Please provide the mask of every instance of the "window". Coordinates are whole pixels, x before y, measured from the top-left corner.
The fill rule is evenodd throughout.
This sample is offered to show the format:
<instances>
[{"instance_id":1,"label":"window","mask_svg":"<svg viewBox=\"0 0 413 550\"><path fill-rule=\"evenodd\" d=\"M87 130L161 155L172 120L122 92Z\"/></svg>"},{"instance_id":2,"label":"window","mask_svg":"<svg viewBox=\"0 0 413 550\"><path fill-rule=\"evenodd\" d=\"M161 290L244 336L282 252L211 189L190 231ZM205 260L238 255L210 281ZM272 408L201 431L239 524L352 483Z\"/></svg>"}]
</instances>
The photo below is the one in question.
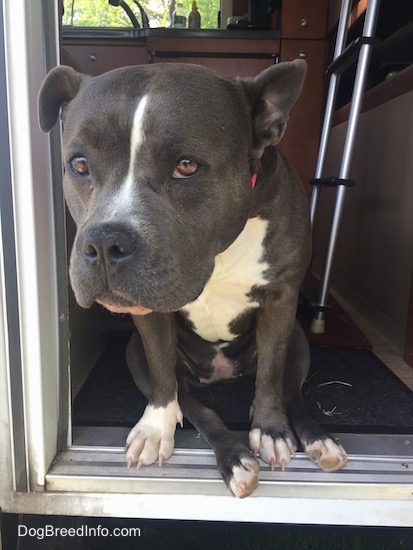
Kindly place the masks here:
<instances>
[{"instance_id":1,"label":"window","mask_svg":"<svg viewBox=\"0 0 413 550\"><path fill-rule=\"evenodd\" d=\"M64 0L64 6L63 25L75 27L131 27L132 23L125 10L120 6L114 6L107 0ZM174 0L140 0L140 3L148 16L150 27L154 28L159 27L169 27L170 14L173 10ZM218 28L218 12L220 8L220 0L197 0L197 4L201 17L201 28ZM126 3L136 16L139 22L141 22L140 12L136 4L133 0L127 0ZM180 0L187 12L191 11L192 0Z\"/></svg>"}]
</instances>

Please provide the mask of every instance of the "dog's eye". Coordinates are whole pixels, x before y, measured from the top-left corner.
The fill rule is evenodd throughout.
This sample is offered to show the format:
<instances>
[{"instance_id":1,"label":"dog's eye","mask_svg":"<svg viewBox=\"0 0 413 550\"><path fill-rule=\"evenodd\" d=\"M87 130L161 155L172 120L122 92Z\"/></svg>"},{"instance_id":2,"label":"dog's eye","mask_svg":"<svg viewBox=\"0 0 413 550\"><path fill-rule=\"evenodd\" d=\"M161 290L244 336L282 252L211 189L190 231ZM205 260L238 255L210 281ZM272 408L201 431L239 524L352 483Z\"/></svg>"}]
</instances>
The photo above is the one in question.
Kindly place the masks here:
<instances>
[{"instance_id":1,"label":"dog's eye","mask_svg":"<svg viewBox=\"0 0 413 550\"><path fill-rule=\"evenodd\" d=\"M186 178L191 176L196 173L199 168L198 162L192 159L183 158L179 160L173 172L173 178Z\"/></svg>"},{"instance_id":2,"label":"dog's eye","mask_svg":"<svg viewBox=\"0 0 413 550\"><path fill-rule=\"evenodd\" d=\"M87 176L89 173L88 163L86 158L82 156L74 156L69 163L69 164L72 170L75 174L83 176Z\"/></svg>"}]
</instances>

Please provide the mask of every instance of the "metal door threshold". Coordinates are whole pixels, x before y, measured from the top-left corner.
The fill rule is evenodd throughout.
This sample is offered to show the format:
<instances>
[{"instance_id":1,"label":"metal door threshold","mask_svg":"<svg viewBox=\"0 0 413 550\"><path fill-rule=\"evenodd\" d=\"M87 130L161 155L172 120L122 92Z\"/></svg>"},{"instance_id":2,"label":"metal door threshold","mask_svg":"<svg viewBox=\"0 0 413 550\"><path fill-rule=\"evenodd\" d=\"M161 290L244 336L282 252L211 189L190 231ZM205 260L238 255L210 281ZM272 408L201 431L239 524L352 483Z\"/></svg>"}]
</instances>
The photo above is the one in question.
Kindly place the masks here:
<instances>
[{"instance_id":1,"label":"metal door threshold","mask_svg":"<svg viewBox=\"0 0 413 550\"><path fill-rule=\"evenodd\" d=\"M128 430L121 428L88 428L78 429L74 439L75 445L68 450L57 455L46 478L46 490L54 492L160 494L203 495L229 495L217 470L213 453L196 432L188 430L177 431L175 453L161 468L156 464L139 469L126 467L125 455L122 447ZM350 455L347 467L339 472L325 473L300 452L292 459L285 472L278 470L273 471L261 461L260 484L253 497L342 499L383 500L413 500L413 435L336 434ZM91 438L87 435L93 434L93 444L84 444ZM239 433L241 438L247 438L247 433Z\"/></svg>"}]
</instances>

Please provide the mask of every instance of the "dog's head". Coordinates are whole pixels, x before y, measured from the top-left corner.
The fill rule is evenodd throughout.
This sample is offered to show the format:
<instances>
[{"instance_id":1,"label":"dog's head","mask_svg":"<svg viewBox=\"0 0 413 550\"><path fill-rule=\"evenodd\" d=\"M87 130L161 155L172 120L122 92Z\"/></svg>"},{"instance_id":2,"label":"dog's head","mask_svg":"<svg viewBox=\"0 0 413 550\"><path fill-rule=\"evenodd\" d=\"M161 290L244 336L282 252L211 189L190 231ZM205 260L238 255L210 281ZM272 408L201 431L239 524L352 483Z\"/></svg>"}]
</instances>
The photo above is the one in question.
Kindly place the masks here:
<instances>
[{"instance_id":1,"label":"dog's head","mask_svg":"<svg viewBox=\"0 0 413 550\"><path fill-rule=\"evenodd\" d=\"M277 143L282 137L290 109L300 93L305 73L305 62L297 61L273 66L254 79L233 80L196 65L172 64L126 67L92 78L64 66L57 67L48 74L39 93L39 120L42 131L49 131L56 123L60 110L63 123L64 191L69 210L78 228L71 256L70 277L77 301L85 308L97 301L112 311L140 314L149 311L175 311L194 300L202 291L213 270L215 256L229 246L241 232L248 218L253 198L252 173L256 171L266 147Z\"/></svg>"}]
</instances>

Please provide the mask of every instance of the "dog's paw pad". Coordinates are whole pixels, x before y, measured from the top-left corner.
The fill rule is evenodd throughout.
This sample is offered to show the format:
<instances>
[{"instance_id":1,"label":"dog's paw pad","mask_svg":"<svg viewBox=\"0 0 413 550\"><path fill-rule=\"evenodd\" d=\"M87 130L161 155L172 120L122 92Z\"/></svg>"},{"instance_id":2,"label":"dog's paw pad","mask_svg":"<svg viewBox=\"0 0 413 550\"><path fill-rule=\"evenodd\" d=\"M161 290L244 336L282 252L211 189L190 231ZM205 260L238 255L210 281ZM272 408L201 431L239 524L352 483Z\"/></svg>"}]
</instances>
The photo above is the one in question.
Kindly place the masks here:
<instances>
[{"instance_id":1,"label":"dog's paw pad","mask_svg":"<svg viewBox=\"0 0 413 550\"><path fill-rule=\"evenodd\" d=\"M229 482L230 489L235 496L239 498L244 498L252 494L257 488L259 480L259 462L252 456L250 457L245 457L240 460L240 464L233 467L232 470L232 476Z\"/></svg>"},{"instance_id":2,"label":"dog's paw pad","mask_svg":"<svg viewBox=\"0 0 413 550\"><path fill-rule=\"evenodd\" d=\"M347 456L345 451L341 444L330 438L327 438L323 440L318 440L310 444L305 447L306 452L310 459L321 467L324 471L334 471L343 468L347 462Z\"/></svg>"},{"instance_id":3,"label":"dog's paw pad","mask_svg":"<svg viewBox=\"0 0 413 550\"><path fill-rule=\"evenodd\" d=\"M249 433L250 447L255 455L259 455L262 460L269 464L273 471L278 464L284 472L286 466L290 461L291 457L295 455L296 447L295 441L287 436L283 438L279 437L274 438L267 434L262 434L261 429L255 428Z\"/></svg>"},{"instance_id":4,"label":"dog's paw pad","mask_svg":"<svg viewBox=\"0 0 413 550\"><path fill-rule=\"evenodd\" d=\"M143 465L148 465L153 463L158 459L160 465L172 455L174 447L174 439L176 423L182 424L182 414L176 400L165 407L154 408L151 404L147 406L142 417L129 434L125 446L128 468L135 464L139 470Z\"/></svg>"}]
</instances>

